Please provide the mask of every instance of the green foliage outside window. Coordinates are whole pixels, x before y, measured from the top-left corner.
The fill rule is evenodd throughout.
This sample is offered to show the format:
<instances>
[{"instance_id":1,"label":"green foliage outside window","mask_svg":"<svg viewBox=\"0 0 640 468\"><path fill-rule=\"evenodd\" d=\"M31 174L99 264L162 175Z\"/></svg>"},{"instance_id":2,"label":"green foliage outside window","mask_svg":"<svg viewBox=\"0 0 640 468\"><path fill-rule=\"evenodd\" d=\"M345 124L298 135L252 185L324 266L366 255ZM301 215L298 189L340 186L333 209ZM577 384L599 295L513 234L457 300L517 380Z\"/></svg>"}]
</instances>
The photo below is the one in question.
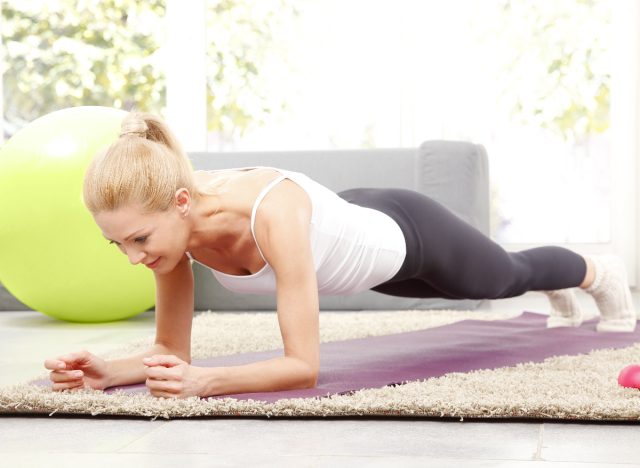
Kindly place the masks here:
<instances>
[{"instance_id":1,"label":"green foliage outside window","mask_svg":"<svg viewBox=\"0 0 640 468\"><path fill-rule=\"evenodd\" d=\"M97 2L66 0L55 2L41 2L13 0L2 0L4 72L4 101L5 119L17 127L47 113L67 107L83 105L100 105L126 109L134 107L160 113L165 101L165 83L163 71L157 62L163 32L160 21L164 13L164 2L158 0L143 2L108 0Z\"/></svg>"},{"instance_id":2,"label":"green foliage outside window","mask_svg":"<svg viewBox=\"0 0 640 468\"><path fill-rule=\"evenodd\" d=\"M286 43L278 50L277 32L281 26L285 28L300 14L294 7L292 0L262 0L258 1L224 0L217 2L207 2L207 101L209 112L209 130L221 132L229 141L239 137L247 130L265 123L271 114L286 109L285 89L280 86L270 86L278 76L285 76L291 69L286 57ZM303 1L295 0L296 5L303 5Z\"/></svg>"},{"instance_id":3,"label":"green foliage outside window","mask_svg":"<svg viewBox=\"0 0 640 468\"><path fill-rule=\"evenodd\" d=\"M164 24L165 0L150 0L143 2L132 0L2 0L2 49L4 65L4 118L11 133L37 117L62 108L83 105L99 105L127 109L134 108L161 114L166 104L166 81L161 60L165 29ZM278 19L293 15L295 11L284 0L253 2L249 0L207 1L207 47L209 130L231 133L238 133L261 121L275 107L283 104L260 87L260 74L265 55L269 52L272 30Z\"/></svg>"},{"instance_id":4,"label":"green foliage outside window","mask_svg":"<svg viewBox=\"0 0 640 468\"><path fill-rule=\"evenodd\" d=\"M610 124L611 48L611 20L612 0L574 0L568 1L500 0L492 5L481 1L477 6L483 8L494 7L494 19L489 28L481 32L480 39L487 42L503 65L497 81L502 92L501 100L516 121L552 130L568 141L581 144L591 135L606 131ZM483 25L476 23L476 30L482 30Z\"/></svg>"}]
</instances>

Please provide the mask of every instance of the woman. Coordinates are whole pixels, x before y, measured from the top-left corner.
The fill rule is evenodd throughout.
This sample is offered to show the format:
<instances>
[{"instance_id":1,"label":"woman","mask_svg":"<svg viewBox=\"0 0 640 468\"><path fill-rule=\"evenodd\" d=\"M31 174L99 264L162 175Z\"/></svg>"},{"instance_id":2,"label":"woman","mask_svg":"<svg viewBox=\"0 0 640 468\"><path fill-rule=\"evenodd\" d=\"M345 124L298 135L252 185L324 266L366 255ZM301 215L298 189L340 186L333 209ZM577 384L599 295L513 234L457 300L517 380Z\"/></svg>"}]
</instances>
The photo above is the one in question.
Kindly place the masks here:
<instances>
[{"instance_id":1,"label":"woman","mask_svg":"<svg viewBox=\"0 0 640 468\"><path fill-rule=\"evenodd\" d=\"M263 167L195 173L173 134L161 120L151 114L131 113L123 120L121 136L108 148L96 156L85 173L84 202L106 238L128 256L132 265L143 263L154 272L157 287L155 344L146 352L124 359L105 361L84 350L44 361L55 390L105 387L145 382L153 395L160 397L188 397L315 387L319 368L319 294L349 294L369 289L395 296L488 299L514 297L533 290L548 294L552 307L548 326L578 326L583 319L572 287L580 287L593 295L601 314L599 331L634 331L636 318L622 262L615 256L584 257L564 248L550 246L509 253L427 196L403 189L354 189L336 194L302 174L273 168ZM207 265L226 288L243 293L276 293L278 318L284 345L284 357L224 369L191 366L190 339L193 308L192 260Z\"/></svg>"}]
</instances>

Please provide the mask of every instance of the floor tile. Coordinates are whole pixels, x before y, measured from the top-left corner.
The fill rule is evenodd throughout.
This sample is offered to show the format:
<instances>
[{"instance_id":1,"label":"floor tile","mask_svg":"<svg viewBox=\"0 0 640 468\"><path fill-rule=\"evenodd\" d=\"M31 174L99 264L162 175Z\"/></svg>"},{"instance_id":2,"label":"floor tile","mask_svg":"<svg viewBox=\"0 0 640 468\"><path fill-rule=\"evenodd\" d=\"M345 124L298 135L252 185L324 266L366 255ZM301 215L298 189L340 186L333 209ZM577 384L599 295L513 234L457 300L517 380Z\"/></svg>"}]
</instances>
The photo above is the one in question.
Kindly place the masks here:
<instances>
[{"instance_id":1,"label":"floor tile","mask_svg":"<svg viewBox=\"0 0 640 468\"><path fill-rule=\"evenodd\" d=\"M197 420L175 420L120 450L122 452L172 453L178 451L186 453L207 453L223 455L233 455L243 451L258 455L301 456L323 455L342 456L382 456L386 455L425 456L440 458L487 458L531 460L536 453L539 436L539 423L503 423L445 422L422 420L276 420L259 420L201 419Z\"/></svg>"},{"instance_id":2,"label":"floor tile","mask_svg":"<svg viewBox=\"0 0 640 468\"><path fill-rule=\"evenodd\" d=\"M53 453L114 452L130 444L140 438L162 427L168 421L130 420L125 420L118 418L65 418L33 417L0 417L0 460L4 459L4 453L8 452L19 453L36 453L40 452Z\"/></svg>"},{"instance_id":3,"label":"floor tile","mask_svg":"<svg viewBox=\"0 0 640 468\"><path fill-rule=\"evenodd\" d=\"M568 424L548 423L543 425L543 443L541 453L542 459L548 461L569 461L607 463L631 463L640 464L640 424L599 424L595 423L587 424Z\"/></svg>"},{"instance_id":4,"label":"floor tile","mask_svg":"<svg viewBox=\"0 0 640 468\"><path fill-rule=\"evenodd\" d=\"M187 454L169 455L145 454L76 453L56 453L52 454L46 453L6 454L2 453L2 462L13 468L33 468L37 467L58 468L80 467L103 468L144 468L148 467L159 468L173 468L182 466L192 468L206 468L216 466L243 466L239 464L233 465L227 464L223 461L219 462L215 458L208 455Z\"/></svg>"},{"instance_id":5,"label":"floor tile","mask_svg":"<svg viewBox=\"0 0 640 468\"><path fill-rule=\"evenodd\" d=\"M448 468L629 468L638 465L618 464L601 464L570 462L571 463L531 461L497 460L438 459L427 457L388 456L384 457L366 456L278 456L260 457L249 455L222 456L213 454L182 454L88 453L26 453L22 454L12 453L2 453L2 463L13 468L32 468L36 467L59 468L66 468L78 466L89 466L93 468L147 468L173 468L181 466L192 468L231 467L245 467L310 468L351 468L355 467L388 468L421 468L425 467Z\"/></svg>"}]
</instances>

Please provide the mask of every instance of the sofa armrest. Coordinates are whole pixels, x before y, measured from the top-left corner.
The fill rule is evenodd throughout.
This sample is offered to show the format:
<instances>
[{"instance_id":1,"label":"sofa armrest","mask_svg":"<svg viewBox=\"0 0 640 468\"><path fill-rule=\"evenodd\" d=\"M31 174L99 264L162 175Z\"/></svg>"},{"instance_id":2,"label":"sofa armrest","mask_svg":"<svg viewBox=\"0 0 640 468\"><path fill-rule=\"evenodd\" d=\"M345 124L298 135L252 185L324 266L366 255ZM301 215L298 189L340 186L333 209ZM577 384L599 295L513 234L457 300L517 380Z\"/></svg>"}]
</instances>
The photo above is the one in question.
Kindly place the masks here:
<instances>
[{"instance_id":1,"label":"sofa armrest","mask_svg":"<svg viewBox=\"0 0 640 468\"><path fill-rule=\"evenodd\" d=\"M483 146L467 142L434 140L422 143L418 149L416 161L416 188L444 205L462 219L481 231L486 235L490 235L490 193L489 166L487 152Z\"/></svg>"}]
</instances>

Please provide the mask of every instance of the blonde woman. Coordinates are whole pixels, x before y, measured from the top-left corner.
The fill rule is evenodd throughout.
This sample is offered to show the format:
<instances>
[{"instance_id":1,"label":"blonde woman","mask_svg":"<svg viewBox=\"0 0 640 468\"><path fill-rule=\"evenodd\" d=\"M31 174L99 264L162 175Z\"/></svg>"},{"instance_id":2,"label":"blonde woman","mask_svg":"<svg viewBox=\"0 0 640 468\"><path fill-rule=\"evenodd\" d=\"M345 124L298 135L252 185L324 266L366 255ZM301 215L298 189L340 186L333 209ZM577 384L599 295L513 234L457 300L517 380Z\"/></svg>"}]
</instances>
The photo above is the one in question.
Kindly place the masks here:
<instances>
[{"instance_id":1,"label":"blonde woman","mask_svg":"<svg viewBox=\"0 0 640 468\"><path fill-rule=\"evenodd\" d=\"M548 326L579 326L582 315L572 288L581 287L593 295L600 312L599 331L634 331L636 319L624 268L617 256L584 257L564 248L551 246L510 253L431 199L413 191L398 189L353 189L337 194L300 173L267 167L193 172L190 162L170 130L158 117L149 114L131 113L123 120L120 138L93 159L85 174L84 201L104 236L135 264L143 264L153 271L157 287L155 344L146 352L124 359L106 361L84 350L44 361L55 390L107 387L145 382L152 395L160 397L188 397L315 387L319 371L319 294L351 294L370 289L394 296L490 299L513 297L532 291L546 292L552 305ZM240 293L274 293L277 298L277 312L284 348L284 357L228 368L204 368L191 365L190 341L194 299L193 260L209 267L224 287Z\"/></svg>"}]
</instances>

